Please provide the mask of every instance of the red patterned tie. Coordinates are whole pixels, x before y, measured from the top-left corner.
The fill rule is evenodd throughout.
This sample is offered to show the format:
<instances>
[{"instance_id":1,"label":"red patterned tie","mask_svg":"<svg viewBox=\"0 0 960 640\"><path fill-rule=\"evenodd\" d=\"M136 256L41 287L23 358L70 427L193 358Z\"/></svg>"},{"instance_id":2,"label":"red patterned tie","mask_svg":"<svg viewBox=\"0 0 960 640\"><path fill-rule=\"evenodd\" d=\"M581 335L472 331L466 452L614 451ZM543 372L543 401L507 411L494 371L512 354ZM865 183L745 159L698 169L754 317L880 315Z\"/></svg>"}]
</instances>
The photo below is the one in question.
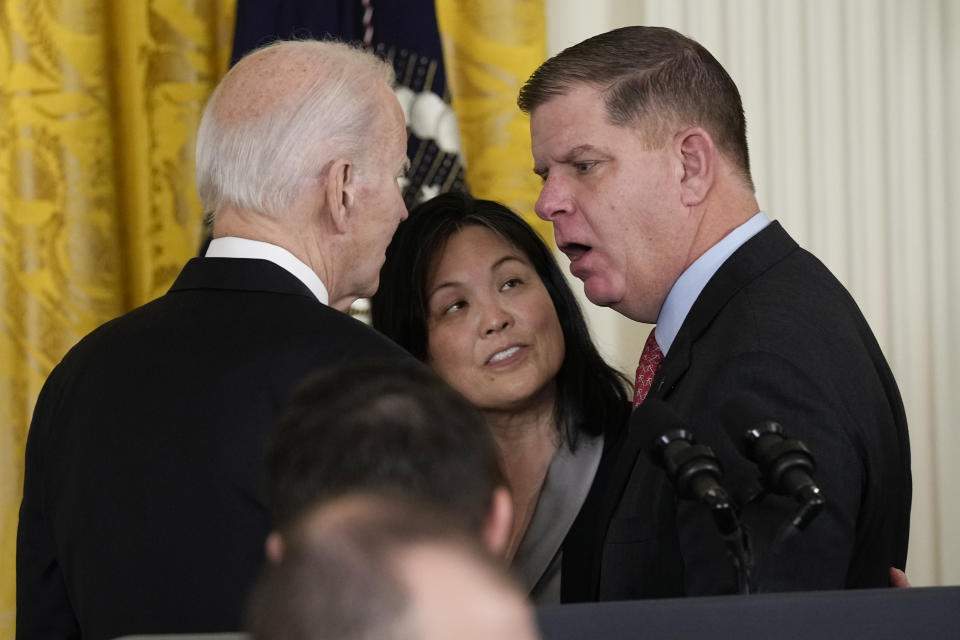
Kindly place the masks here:
<instances>
[{"instance_id":1,"label":"red patterned tie","mask_svg":"<svg viewBox=\"0 0 960 640\"><path fill-rule=\"evenodd\" d=\"M650 389L656 373L664 357L655 337L655 327L650 333L647 339L637 368L633 408L638 407L645 399Z\"/></svg>"}]
</instances>

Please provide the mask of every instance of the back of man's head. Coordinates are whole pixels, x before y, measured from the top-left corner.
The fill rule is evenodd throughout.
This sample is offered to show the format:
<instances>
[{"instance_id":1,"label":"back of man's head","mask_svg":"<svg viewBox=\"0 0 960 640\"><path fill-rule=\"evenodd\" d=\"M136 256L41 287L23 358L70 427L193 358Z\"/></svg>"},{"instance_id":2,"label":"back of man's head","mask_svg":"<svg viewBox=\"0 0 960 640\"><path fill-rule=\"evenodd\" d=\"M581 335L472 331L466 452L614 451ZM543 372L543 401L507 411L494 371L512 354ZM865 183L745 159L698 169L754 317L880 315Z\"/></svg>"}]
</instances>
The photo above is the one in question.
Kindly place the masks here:
<instances>
[{"instance_id":1,"label":"back of man's head","mask_svg":"<svg viewBox=\"0 0 960 640\"><path fill-rule=\"evenodd\" d=\"M283 529L311 504L354 491L375 491L418 499L451 515L464 529L483 534L496 492L504 492L505 483L498 450L487 425L477 410L420 363L361 361L325 370L306 380L291 398L275 430L266 460L266 498L277 528Z\"/></svg>"},{"instance_id":2,"label":"back of man's head","mask_svg":"<svg viewBox=\"0 0 960 640\"><path fill-rule=\"evenodd\" d=\"M508 579L503 568L446 514L419 502L370 493L343 496L307 511L289 530L288 551L279 563L269 568L248 609L248 625L254 640L438 640L442 638L530 640L536 637L531 612L518 588Z\"/></svg>"},{"instance_id":3,"label":"back of man's head","mask_svg":"<svg viewBox=\"0 0 960 640\"><path fill-rule=\"evenodd\" d=\"M710 133L717 145L732 162L746 185L752 188L746 134L746 125L740 94L729 74L707 49L694 40L668 28L647 26L632 26L617 29L592 37L568 48L546 61L532 74L519 93L518 104L522 111L532 114L538 107L578 86L596 87L603 93L608 120L611 124L638 128L652 148L658 148L666 142L666 135L676 126L702 126Z\"/></svg>"},{"instance_id":4,"label":"back of man's head","mask_svg":"<svg viewBox=\"0 0 960 640\"><path fill-rule=\"evenodd\" d=\"M363 148L366 133L382 108L378 86L388 90L394 80L392 67L372 54L346 44L329 41L279 41L246 55L227 73L213 93L205 109L197 137L197 181L199 194L206 211L216 212L226 205L269 215L280 215L292 206L307 182L339 154L364 156L377 150Z\"/></svg>"}]
</instances>

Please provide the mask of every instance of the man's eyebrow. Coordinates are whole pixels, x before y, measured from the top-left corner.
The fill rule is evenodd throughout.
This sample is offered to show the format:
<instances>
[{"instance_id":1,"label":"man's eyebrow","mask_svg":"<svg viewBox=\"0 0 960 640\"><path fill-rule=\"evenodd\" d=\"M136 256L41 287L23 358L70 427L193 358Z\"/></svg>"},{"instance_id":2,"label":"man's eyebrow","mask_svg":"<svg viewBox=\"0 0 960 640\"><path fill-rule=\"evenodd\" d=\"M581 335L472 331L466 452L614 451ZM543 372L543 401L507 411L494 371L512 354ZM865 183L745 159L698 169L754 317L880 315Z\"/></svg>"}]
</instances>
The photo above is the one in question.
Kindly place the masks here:
<instances>
[{"instance_id":1,"label":"man's eyebrow","mask_svg":"<svg viewBox=\"0 0 960 640\"><path fill-rule=\"evenodd\" d=\"M557 162L560 164L567 164L576 160L585 153L605 153L602 149L590 144L582 144L570 149L563 155L559 157ZM549 171L541 166L534 165L533 172L542 178Z\"/></svg>"},{"instance_id":2,"label":"man's eyebrow","mask_svg":"<svg viewBox=\"0 0 960 640\"><path fill-rule=\"evenodd\" d=\"M597 152L601 150L597 147L590 144L582 144L584 145L579 145L569 150L565 155L560 158L560 162L565 163L569 162L588 152Z\"/></svg>"}]
</instances>

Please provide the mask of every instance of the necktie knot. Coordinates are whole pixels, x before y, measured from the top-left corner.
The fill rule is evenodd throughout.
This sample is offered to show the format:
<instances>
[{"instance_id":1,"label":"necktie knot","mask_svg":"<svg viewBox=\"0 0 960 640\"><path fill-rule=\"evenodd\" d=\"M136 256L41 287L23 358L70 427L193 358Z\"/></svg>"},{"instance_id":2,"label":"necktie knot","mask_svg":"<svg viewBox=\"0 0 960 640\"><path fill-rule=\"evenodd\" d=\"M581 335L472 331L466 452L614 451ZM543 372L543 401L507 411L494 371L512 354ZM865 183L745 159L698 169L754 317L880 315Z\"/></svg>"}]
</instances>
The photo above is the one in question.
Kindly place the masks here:
<instances>
[{"instance_id":1,"label":"necktie knot","mask_svg":"<svg viewBox=\"0 0 960 640\"><path fill-rule=\"evenodd\" d=\"M634 409L643 402L648 394L655 376L664 356L656 340L654 327L650 332L643 349L637 370L633 405Z\"/></svg>"}]
</instances>

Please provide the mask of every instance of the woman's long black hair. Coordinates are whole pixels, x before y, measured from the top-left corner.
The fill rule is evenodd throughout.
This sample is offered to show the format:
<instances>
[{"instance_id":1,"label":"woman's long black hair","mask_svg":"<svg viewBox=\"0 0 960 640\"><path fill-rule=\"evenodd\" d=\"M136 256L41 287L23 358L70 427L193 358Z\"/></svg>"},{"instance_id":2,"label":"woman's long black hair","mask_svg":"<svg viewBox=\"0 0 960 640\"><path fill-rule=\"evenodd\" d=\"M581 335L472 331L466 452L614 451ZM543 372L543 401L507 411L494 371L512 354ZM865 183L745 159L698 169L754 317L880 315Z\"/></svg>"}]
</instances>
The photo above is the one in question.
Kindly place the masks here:
<instances>
[{"instance_id":1,"label":"woman's long black hair","mask_svg":"<svg viewBox=\"0 0 960 640\"><path fill-rule=\"evenodd\" d=\"M626 416L628 380L604 361L591 340L587 326L576 299L547 245L525 221L502 204L493 201L476 199L467 194L450 192L440 195L415 207L400 225L386 253L386 260L381 272L378 292L371 300L373 326L421 360L427 360L427 307L425 294L427 274L435 258L453 235L465 227L475 225L490 229L522 252L530 262L545 286L555 307L565 341L565 356L556 378L556 415L559 427L569 447L574 449L579 431L597 435L607 426L620 421Z\"/></svg>"}]
</instances>

